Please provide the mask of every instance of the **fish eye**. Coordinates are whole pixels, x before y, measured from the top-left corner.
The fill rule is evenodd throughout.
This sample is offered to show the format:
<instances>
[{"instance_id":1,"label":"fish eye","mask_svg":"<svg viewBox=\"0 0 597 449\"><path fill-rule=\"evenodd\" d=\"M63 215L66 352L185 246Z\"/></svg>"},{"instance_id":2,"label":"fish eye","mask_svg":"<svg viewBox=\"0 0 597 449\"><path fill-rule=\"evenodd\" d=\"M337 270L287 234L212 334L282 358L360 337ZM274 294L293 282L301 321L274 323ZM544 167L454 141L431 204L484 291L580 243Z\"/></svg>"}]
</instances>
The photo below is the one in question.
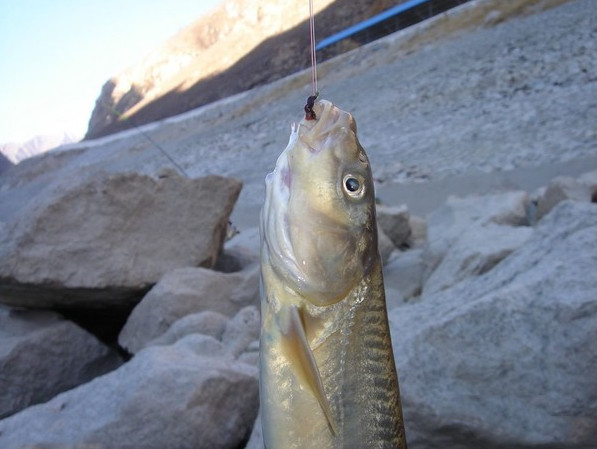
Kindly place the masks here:
<instances>
[{"instance_id":1,"label":"fish eye","mask_svg":"<svg viewBox=\"0 0 597 449\"><path fill-rule=\"evenodd\" d=\"M352 178L348 178L345 182L345 185L348 191L352 192L356 192L360 189L360 185L359 181L355 178L350 177Z\"/></svg>"},{"instance_id":2,"label":"fish eye","mask_svg":"<svg viewBox=\"0 0 597 449\"><path fill-rule=\"evenodd\" d=\"M356 176L348 174L344 178L343 183L343 187L346 193L350 196L354 198L359 198L363 195L364 191L364 184L363 180Z\"/></svg>"}]
</instances>

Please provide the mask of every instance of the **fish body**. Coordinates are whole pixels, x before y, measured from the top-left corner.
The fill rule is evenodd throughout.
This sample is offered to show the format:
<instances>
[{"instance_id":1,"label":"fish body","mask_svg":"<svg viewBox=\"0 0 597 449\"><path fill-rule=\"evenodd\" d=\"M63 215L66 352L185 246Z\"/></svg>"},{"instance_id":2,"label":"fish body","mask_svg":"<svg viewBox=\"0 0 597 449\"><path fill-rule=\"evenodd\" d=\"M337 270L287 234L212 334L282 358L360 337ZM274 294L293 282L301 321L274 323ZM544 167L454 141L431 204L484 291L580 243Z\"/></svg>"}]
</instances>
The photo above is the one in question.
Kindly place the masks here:
<instances>
[{"instance_id":1,"label":"fish body","mask_svg":"<svg viewBox=\"0 0 597 449\"><path fill-rule=\"evenodd\" d=\"M314 104L315 120L303 120L292 129L289 144L277 161L274 171L266 177L266 198L261 214L261 259L262 325L260 343L260 395L264 442L267 449L406 448L398 383L387 317L381 260L378 252L373 181L367 156L357 139L355 122L350 114L341 110L328 101L320 100Z\"/></svg>"}]
</instances>

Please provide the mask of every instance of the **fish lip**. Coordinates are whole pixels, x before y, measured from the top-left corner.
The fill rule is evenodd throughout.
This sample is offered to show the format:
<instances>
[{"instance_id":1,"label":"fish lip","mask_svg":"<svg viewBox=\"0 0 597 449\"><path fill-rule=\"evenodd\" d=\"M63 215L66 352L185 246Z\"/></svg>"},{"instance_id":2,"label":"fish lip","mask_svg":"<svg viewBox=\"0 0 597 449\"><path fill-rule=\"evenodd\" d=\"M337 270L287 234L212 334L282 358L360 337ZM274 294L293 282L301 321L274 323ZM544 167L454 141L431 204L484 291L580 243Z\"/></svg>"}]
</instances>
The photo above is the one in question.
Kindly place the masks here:
<instances>
[{"instance_id":1,"label":"fish lip","mask_svg":"<svg viewBox=\"0 0 597 449\"><path fill-rule=\"evenodd\" d=\"M349 115L345 113L335 106L330 102L326 100L318 100L315 104L313 109L317 117L315 120L309 120L303 119L299 126L299 131L300 139L305 145L311 153L319 153L327 146L326 142L328 135L337 129L346 126L350 126L350 122ZM339 123L344 120L347 123Z\"/></svg>"}]
</instances>

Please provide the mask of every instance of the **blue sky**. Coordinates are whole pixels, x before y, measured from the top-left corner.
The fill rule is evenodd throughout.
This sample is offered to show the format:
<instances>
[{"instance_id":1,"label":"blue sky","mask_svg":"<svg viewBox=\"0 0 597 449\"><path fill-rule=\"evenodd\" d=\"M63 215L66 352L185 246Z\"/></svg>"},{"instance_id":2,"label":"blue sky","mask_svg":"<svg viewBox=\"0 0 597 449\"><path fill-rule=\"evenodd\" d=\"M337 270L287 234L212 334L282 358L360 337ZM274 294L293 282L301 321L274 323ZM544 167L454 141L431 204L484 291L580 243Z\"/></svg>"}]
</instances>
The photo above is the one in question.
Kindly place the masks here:
<instances>
[{"instance_id":1,"label":"blue sky","mask_svg":"<svg viewBox=\"0 0 597 449\"><path fill-rule=\"evenodd\" d=\"M179 30L219 4L221 0L0 0L0 143L26 140L38 134L69 132L82 136L86 130L91 111L104 83L110 78L137 61Z\"/></svg>"}]
</instances>

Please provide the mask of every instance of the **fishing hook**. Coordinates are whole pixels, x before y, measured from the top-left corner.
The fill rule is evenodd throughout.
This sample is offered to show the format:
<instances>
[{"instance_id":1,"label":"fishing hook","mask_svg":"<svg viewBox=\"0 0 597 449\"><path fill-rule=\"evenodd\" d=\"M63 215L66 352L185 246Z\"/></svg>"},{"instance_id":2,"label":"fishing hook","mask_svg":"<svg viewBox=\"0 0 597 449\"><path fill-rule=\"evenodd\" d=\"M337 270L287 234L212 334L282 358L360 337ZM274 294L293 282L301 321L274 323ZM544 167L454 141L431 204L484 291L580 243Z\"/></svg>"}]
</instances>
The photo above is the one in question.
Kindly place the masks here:
<instances>
[{"instance_id":1,"label":"fishing hook","mask_svg":"<svg viewBox=\"0 0 597 449\"><path fill-rule=\"evenodd\" d=\"M304 107L305 115L305 119L308 120L315 120L317 119L316 114L313 110L314 105L316 100L319 95L319 92L316 92L315 95L312 95L307 98L307 102L305 106Z\"/></svg>"}]
</instances>

